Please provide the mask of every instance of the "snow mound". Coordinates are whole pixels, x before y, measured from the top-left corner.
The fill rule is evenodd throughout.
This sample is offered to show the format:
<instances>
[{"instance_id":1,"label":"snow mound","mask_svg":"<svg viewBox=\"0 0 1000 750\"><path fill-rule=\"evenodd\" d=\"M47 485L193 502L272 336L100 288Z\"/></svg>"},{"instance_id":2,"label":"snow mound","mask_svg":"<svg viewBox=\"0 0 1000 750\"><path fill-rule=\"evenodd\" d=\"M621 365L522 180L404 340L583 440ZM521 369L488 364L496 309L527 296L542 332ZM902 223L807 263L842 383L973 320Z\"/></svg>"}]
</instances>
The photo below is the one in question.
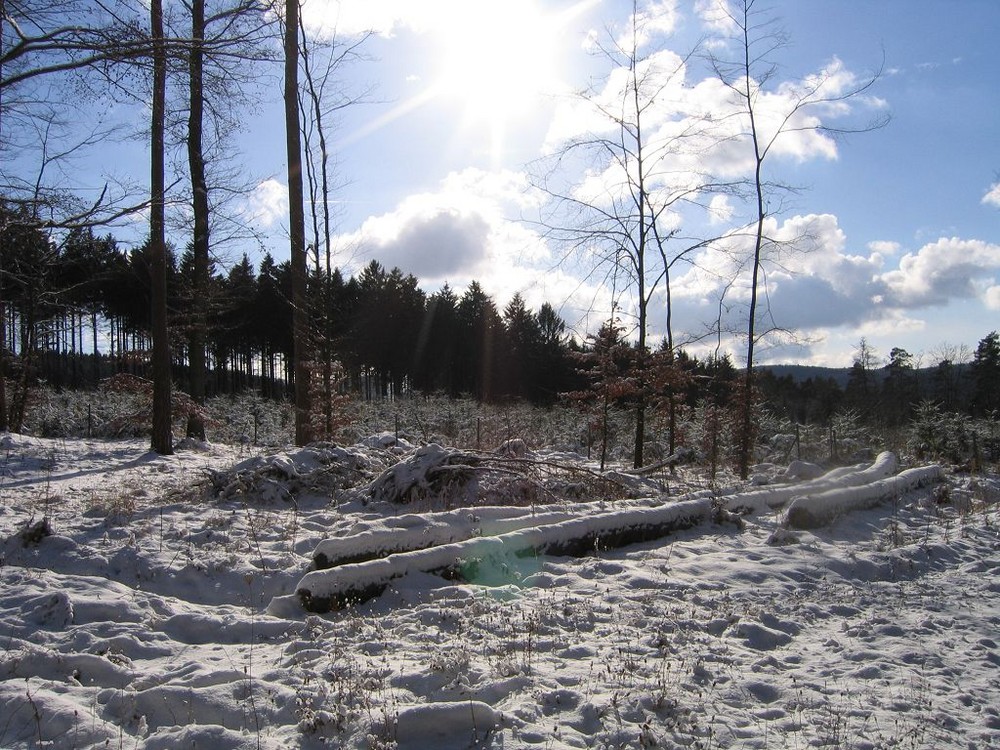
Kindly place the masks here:
<instances>
[{"instance_id":1,"label":"snow mound","mask_svg":"<svg viewBox=\"0 0 1000 750\"><path fill-rule=\"evenodd\" d=\"M947 750L1000 747L997 671L1000 660L1000 477L947 471L938 486L936 466L900 471L892 454L791 485L773 483L783 465L760 467L772 484L747 491L699 492L700 476L686 468L670 479L672 496L644 483L640 498L598 474L584 457L534 450L519 459L482 452L473 480L480 505L445 511L362 501L387 466L412 457L362 445L345 448L353 459L322 445L247 459L247 447L215 445L166 457L149 455L148 440L54 440L13 435L0 462L0 748L50 748L341 748L345 750L629 747L917 747ZM305 612L295 591L307 574L317 591L349 593L351 585L386 586L363 604L320 615ZM531 482L549 503L515 508L481 501L504 478ZM203 502L208 470L231 482L243 476L247 492ZM301 501L330 474L353 486L337 491L337 504ZM283 487L296 502L259 503L253 483L265 477ZM803 530L784 523L798 508L821 514L824 525ZM21 536L43 517L52 533ZM577 486L574 502L550 488ZM322 552L330 568L309 571ZM348 556L375 554L373 560L351 563Z\"/></svg>"},{"instance_id":2,"label":"snow mound","mask_svg":"<svg viewBox=\"0 0 1000 750\"><path fill-rule=\"evenodd\" d=\"M490 505L537 505L579 499L587 496L606 499L662 495L665 488L660 482L626 472L609 471L602 474L579 465L578 456L571 459L542 451L530 453L522 440L511 440L492 453L481 453L446 447L433 443L421 446L384 470L367 490L367 501L374 504L402 505L420 503L427 507L444 508Z\"/></svg>"},{"instance_id":3,"label":"snow mound","mask_svg":"<svg viewBox=\"0 0 1000 750\"><path fill-rule=\"evenodd\" d=\"M224 471L208 470L209 492L217 500L248 499L267 503L288 502L301 495L321 496L331 498L337 493L352 488L375 475L385 467L385 457L359 446L349 449L325 443L319 443L291 451L249 458Z\"/></svg>"},{"instance_id":4,"label":"snow mound","mask_svg":"<svg viewBox=\"0 0 1000 750\"><path fill-rule=\"evenodd\" d=\"M412 514L357 522L348 535L325 539L316 546L313 556L315 568L321 569L386 557L392 554L412 551L465 540L473 537L495 535L536 525L568 520L572 518L574 509L569 507L539 513L529 512L520 507L484 507L423 514Z\"/></svg>"},{"instance_id":5,"label":"snow mound","mask_svg":"<svg viewBox=\"0 0 1000 750\"><path fill-rule=\"evenodd\" d=\"M457 493L468 484L474 475L474 469L481 460L473 454L455 449L449 449L435 443L430 443L419 448L408 458L388 468L372 484L369 491L372 502L404 504L451 491Z\"/></svg>"},{"instance_id":6,"label":"snow mound","mask_svg":"<svg viewBox=\"0 0 1000 750\"><path fill-rule=\"evenodd\" d=\"M725 499L729 510L745 513L766 513L784 506L799 495L817 493L828 490L867 484L893 475L898 467L898 459L894 453L886 451L880 454L870 466L854 466L835 469L813 480L797 484L765 487L761 489L737 493Z\"/></svg>"},{"instance_id":7,"label":"snow mound","mask_svg":"<svg viewBox=\"0 0 1000 750\"><path fill-rule=\"evenodd\" d=\"M469 700L461 702L441 702L422 704L403 708L398 715L396 722L397 750L425 750L430 747L439 750L468 750L482 747L492 734L500 728L501 716L492 706L480 701Z\"/></svg>"},{"instance_id":8,"label":"snow mound","mask_svg":"<svg viewBox=\"0 0 1000 750\"><path fill-rule=\"evenodd\" d=\"M792 481L809 480L817 479L825 473L824 468L814 463L798 460L790 463L784 472L784 477Z\"/></svg>"},{"instance_id":9,"label":"snow mound","mask_svg":"<svg viewBox=\"0 0 1000 750\"><path fill-rule=\"evenodd\" d=\"M612 509L580 506L570 517L560 512L521 514L494 508L480 516L467 511L405 516L380 526L370 525L344 537L323 540L313 555L317 570L307 573L296 586L296 595L304 609L320 613L339 609L380 596L393 581L415 572L436 574L450 580L517 582L522 560L548 555L585 556L635 543L653 540L712 521L743 523L738 513L771 512L791 501L783 520L787 528L817 528L850 511L868 508L944 478L940 467L932 466L909 470L889 478L898 463L894 454L885 452L870 467L836 470L802 485L756 490L725 498L697 497L645 507L626 506ZM415 492L427 486L436 466L469 467L469 455L433 444L416 451L411 460L391 466L373 485L373 495L384 499ZM772 544L786 544L797 540L791 533L772 537ZM492 518L487 537L482 518Z\"/></svg>"},{"instance_id":10,"label":"snow mound","mask_svg":"<svg viewBox=\"0 0 1000 750\"><path fill-rule=\"evenodd\" d=\"M405 453L414 450L414 445L407 439L392 432L383 432L362 439L358 441L358 445L375 449Z\"/></svg>"}]
</instances>

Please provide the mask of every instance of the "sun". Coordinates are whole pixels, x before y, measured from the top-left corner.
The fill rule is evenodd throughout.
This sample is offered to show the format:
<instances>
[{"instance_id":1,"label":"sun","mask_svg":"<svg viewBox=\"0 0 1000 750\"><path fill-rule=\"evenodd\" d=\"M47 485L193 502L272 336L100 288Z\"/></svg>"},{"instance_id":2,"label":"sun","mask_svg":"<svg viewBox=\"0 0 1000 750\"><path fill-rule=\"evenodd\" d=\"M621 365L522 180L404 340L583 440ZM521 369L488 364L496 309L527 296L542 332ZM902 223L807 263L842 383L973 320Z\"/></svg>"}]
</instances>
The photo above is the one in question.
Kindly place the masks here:
<instances>
[{"instance_id":1,"label":"sun","mask_svg":"<svg viewBox=\"0 0 1000 750\"><path fill-rule=\"evenodd\" d=\"M542 98L559 87L558 57L560 24L558 17L544 13L533 0L507 0L503 2L459 2L439 31L440 46L436 87L439 97L455 101L463 110L466 123L501 127L520 117L530 114Z\"/></svg>"},{"instance_id":2,"label":"sun","mask_svg":"<svg viewBox=\"0 0 1000 750\"><path fill-rule=\"evenodd\" d=\"M426 3L415 31L426 39L420 44L426 56L411 79L420 82L420 90L349 135L342 143L354 142L402 117L428 106L456 113L456 126L463 136L487 137L488 149L496 164L502 162L507 147L513 142L513 125L543 122L547 109L544 104L554 104L554 95L567 92L570 87L565 83L570 54L574 47L571 26L602 0L562 0L560 9L552 10L553 0L440 0Z\"/></svg>"}]
</instances>

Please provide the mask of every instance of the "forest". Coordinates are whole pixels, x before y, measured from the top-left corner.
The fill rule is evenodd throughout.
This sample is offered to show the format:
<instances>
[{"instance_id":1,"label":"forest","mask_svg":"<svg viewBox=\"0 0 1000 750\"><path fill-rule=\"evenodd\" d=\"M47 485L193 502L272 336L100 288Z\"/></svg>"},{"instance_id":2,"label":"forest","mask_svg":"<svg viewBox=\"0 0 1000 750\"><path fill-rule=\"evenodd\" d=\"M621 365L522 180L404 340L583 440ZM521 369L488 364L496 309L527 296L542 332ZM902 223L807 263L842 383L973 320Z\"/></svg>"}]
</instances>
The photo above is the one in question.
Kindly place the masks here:
<instances>
[{"instance_id":1,"label":"forest","mask_svg":"<svg viewBox=\"0 0 1000 750\"><path fill-rule=\"evenodd\" d=\"M522 401L540 406L605 404L627 412L641 395L661 410L697 408L707 403L735 411L738 407L739 371L728 356L700 358L662 345L643 359L626 339L623 326L610 324L583 340L573 336L555 308L547 303L533 312L518 294L501 310L476 281L464 290L443 289L428 296L412 274L371 261L359 275L345 279L338 270L328 275L314 267L309 277L311 336L333 366L335 392L344 399L391 400L433 395L495 403ZM43 384L56 389L94 389L116 374L150 378L150 282L148 246L123 251L112 235L98 236L90 229L74 229L58 244L43 232L8 221L0 246L4 362L9 400L4 416L15 431L23 421L27 392ZM1000 384L1000 337L994 330L981 339L973 352L959 347L928 366L917 366L915 355L895 347L884 361L861 340L852 367L843 371L758 367L755 379L757 407L796 424L822 426L848 411L874 427L895 427L911 421L923 405L972 418L993 418ZM256 268L246 255L225 273L213 267L204 300L210 312L207 341L207 396L255 391L265 398L288 401L293 393L291 267L266 255ZM168 314L173 382L181 392L190 392L193 278L191 249L178 255L168 252ZM638 378L639 367L653 375Z\"/></svg>"}]
</instances>

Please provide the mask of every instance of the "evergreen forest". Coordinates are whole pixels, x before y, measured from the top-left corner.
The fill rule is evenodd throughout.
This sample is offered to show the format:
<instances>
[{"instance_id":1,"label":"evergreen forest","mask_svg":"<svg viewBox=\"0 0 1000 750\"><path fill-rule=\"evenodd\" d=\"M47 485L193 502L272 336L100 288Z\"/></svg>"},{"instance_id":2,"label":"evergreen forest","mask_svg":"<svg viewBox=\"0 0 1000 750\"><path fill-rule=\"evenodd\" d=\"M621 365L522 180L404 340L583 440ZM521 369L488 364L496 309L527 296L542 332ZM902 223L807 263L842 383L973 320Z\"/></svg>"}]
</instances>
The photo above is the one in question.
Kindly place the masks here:
<instances>
[{"instance_id":1,"label":"evergreen forest","mask_svg":"<svg viewBox=\"0 0 1000 750\"><path fill-rule=\"evenodd\" d=\"M518 294L501 310L476 281L466 289L425 294L412 274L371 261L356 277L313 268L309 276L310 334L320 361L314 364L318 381L326 371L327 385L338 397L381 401L435 395L494 403L521 401L544 407L561 403L600 404L627 410L641 395L663 412L709 404L735 409L742 381L730 358L699 357L663 346L642 358L613 321L588 338L575 337L552 304L531 311ZM43 384L56 389L92 389L118 374L150 378L150 271L147 245L124 251L112 235L99 236L90 229L73 229L59 242L43 231L9 220L0 239L0 285L6 425L15 430L23 423L27 392ZM924 367L916 365L916 355L895 347L883 361L862 342L850 369L757 367L755 400L761 409L800 425L825 425L848 411L873 426L892 427L910 422L923 407L975 418L992 418L1000 404L1000 337L994 330L963 356L961 348ZM293 393L291 267L266 254L256 268L246 254L226 271L212 267L205 301L209 311L206 396L254 391L268 399L289 400ZM188 393L194 287L192 253L168 250L168 311L174 385Z\"/></svg>"}]
</instances>

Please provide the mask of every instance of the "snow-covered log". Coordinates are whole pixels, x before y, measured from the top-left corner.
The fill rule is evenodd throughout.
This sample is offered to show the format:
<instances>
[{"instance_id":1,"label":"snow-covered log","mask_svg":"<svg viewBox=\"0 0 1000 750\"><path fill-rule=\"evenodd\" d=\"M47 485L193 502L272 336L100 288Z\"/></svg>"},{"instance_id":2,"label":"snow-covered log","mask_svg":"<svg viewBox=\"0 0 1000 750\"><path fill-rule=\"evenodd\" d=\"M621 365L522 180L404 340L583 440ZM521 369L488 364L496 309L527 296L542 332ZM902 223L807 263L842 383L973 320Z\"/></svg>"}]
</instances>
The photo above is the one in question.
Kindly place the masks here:
<instances>
[{"instance_id":1,"label":"snow-covered log","mask_svg":"<svg viewBox=\"0 0 1000 750\"><path fill-rule=\"evenodd\" d=\"M818 494L830 490L865 485L892 476L898 468L898 462L894 453L887 451L879 454L871 466L861 469L854 467L844 467L833 470L816 479L810 481L791 485L768 487L752 491L740 493L725 499L727 508L732 511L746 513L765 513L782 507L798 496Z\"/></svg>"},{"instance_id":2,"label":"snow-covered log","mask_svg":"<svg viewBox=\"0 0 1000 750\"><path fill-rule=\"evenodd\" d=\"M316 569L323 569L385 557L394 554L463 541L477 536L496 535L528 527L561 522L574 517L573 511L577 507L568 505L566 509L537 513L521 507L485 507L424 514L412 514L386 519L377 526L346 535L322 540L314 550L313 559Z\"/></svg>"},{"instance_id":3,"label":"snow-covered log","mask_svg":"<svg viewBox=\"0 0 1000 750\"><path fill-rule=\"evenodd\" d=\"M300 580L295 593L306 610L321 613L366 601L381 594L393 580L415 571L438 574L450 579L465 580L486 567L501 571L518 558L547 555L560 556L582 556L593 552L656 539L704 523L713 517L714 510L711 498L704 498L652 508L636 508L614 511L542 526L535 526L490 537L480 537L458 542L308 573Z\"/></svg>"},{"instance_id":4,"label":"snow-covered log","mask_svg":"<svg viewBox=\"0 0 1000 750\"><path fill-rule=\"evenodd\" d=\"M943 481L944 475L942 467L934 465L904 471L897 475L859 486L837 488L794 498L786 511L785 525L797 529L813 529L825 525L846 512L870 508L931 483Z\"/></svg>"}]
</instances>

